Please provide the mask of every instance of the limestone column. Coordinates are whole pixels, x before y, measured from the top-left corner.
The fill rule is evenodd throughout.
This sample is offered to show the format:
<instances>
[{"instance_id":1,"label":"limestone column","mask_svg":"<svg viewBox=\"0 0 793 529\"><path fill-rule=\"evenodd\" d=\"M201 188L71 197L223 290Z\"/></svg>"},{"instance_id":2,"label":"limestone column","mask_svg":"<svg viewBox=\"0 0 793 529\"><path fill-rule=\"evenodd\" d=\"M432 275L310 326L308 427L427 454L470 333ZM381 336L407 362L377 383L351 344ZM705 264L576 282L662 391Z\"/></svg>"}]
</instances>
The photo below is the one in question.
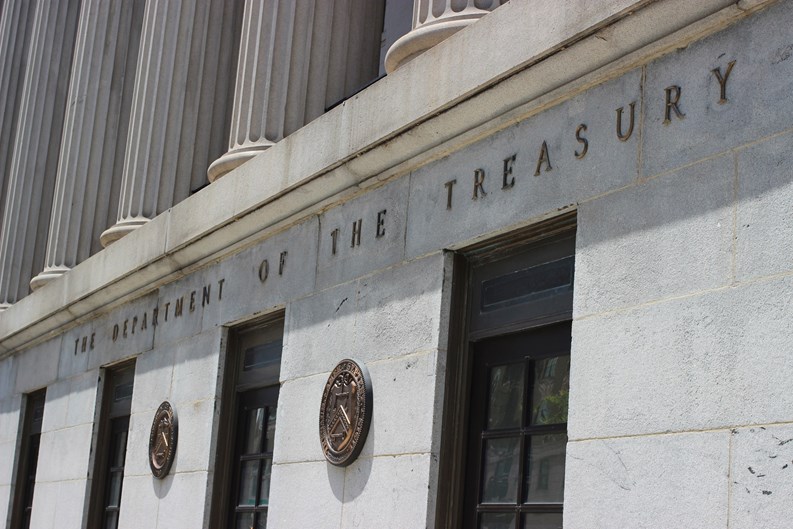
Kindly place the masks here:
<instances>
[{"instance_id":1,"label":"limestone column","mask_svg":"<svg viewBox=\"0 0 793 529\"><path fill-rule=\"evenodd\" d=\"M112 195L118 147L126 144L126 135L144 4L142 0L109 1L105 0L83 0L79 20L60 155L48 235L44 270L31 280L30 286L34 290L61 275L89 256L99 243L99 237L106 224Z\"/></svg>"},{"instance_id":2,"label":"limestone column","mask_svg":"<svg viewBox=\"0 0 793 529\"><path fill-rule=\"evenodd\" d=\"M35 4L33 23L13 151L2 227L0 231L0 309L6 308L28 293L28 283L32 275L43 266L47 229L60 145L67 90L79 8L79 0L38 0Z\"/></svg>"},{"instance_id":3,"label":"limestone column","mask_svg":"<svg viewBox=\"0 0 793 529\"><path fill-rule=\"evenodd\" d=\"M243 20L228 152L214 162L208 169L209 180L213 181L240 165L320 115L331 105L343 99L376 77L378 68L379 45L384 3L377 0L246 0Z\"/></svg>"},{"instance_id":4,"label":"limestone column","mask_svg":"<svg viewBox=\"0 0 793 529\"><path fill-rule=\"evenodd\" d=\"M227 123L224 81L234 76L233 61L228 60L228 48L233 45L234 21L237 2L226 0L147 0L145 9L129 129L116 223L101 234L101 243L105 247L137 228L186 197L199 186L195 182L196 171L204 182L203 169L222 149L220 136L215 149L213 142L219 130Z\"/></svg>"},{"instance_id":5,"label":"limestone column","mask_svg":"<svg viewBox=\"0 0 793 529\"><path fill-rule=\"evenodd\" d=\"M385 67L387 73L391 73L399 67L485 15L502 4L506 0L414 0L414 9L412 30L394 43L386 54Z\"/></svg>"},{"instance_id":6,"label":"limestone column","mask_svg":"<svg viewBox=\"0 0 793 529\"><path fill-rule=\"evenodd\" d=\"M18 113L22 92L22 82L26 64L33 18L32 3L28 0L5 0L2 4L2 13L0 17L0 132L0 182L0 219L5 202L7 178L10 167Z\"/></svg>"}]
</instances>

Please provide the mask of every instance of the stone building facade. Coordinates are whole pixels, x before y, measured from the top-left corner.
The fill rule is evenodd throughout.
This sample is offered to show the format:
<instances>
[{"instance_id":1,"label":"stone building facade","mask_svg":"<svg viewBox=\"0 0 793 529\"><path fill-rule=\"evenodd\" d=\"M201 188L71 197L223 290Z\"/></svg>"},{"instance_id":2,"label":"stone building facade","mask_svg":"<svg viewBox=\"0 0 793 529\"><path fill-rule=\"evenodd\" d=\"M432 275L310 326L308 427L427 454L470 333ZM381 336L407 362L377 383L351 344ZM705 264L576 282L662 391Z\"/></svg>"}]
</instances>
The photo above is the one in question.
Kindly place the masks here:
<instances>
[{"instance_id":1,"label":"stone building facade","mask_svg":"<svg viewBox=\"0 0 793 529\"><path fill-rule=\"evenodd\" d=\"M793 4L787 0L430 1L300 0L201 1L3 0L0 21L0 208L0 517L9 528L167 527L588 529L607 528L783 529L793 516L792 316L793 174ZM365 383L328 377L347 358L361 365L372 400L363 408L349 403ZM328 462L326 447L358 440L360 453L345 467ZM368 430L353 428L358 415L369 417Z\"/></svg>"}]
</instances>

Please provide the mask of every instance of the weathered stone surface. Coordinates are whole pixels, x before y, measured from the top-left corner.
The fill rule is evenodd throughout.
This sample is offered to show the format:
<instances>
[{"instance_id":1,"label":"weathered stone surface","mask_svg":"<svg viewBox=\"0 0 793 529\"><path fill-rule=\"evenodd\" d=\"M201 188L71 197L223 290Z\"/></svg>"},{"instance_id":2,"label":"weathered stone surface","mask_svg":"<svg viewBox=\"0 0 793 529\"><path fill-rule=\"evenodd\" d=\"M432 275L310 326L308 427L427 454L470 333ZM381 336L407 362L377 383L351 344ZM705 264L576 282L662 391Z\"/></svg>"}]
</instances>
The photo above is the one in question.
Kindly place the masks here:
<instances>
[{"instance_id":1,"label":"weathered stone surface","mask_svg":"<svg viewBox=\"0 0 793 529\"><path fill-rule=\"evenodd\" d=\"M90 336L94 334L94 349L88 349L88 368L92 369L108 365L152 349L155 333L150 321L152 309L157 306L157 292L153 292L125 305L81 327L76 331L78 336ZM141 318L144 312L148 312L149 324L148 329L144 332L140 331ZM133 335L131 329L134 318L138 318L136 331ZM116 339L113 339L114 329L117 324L118 328ZM124 325L126 321L127 327L127 333L124 337ZM70 344L73 350L74 342Z\"/></svg>"},{"instance_id":2,"label":"weathered stone surface","mask_svg":"<svg viewBox=\"0 0 793 529\"><path fill-rule=\"evenodd\" d=\"M572 442L568 444L566 463L564 525L566 529L607 529L618 527L637 529L657 529L673 527L695 527L703 529L714 529L727 527L729 444L729 431Z\"/></svg>"},{"instance_id":3,"label":"weathered stone surface","mask_svg":"<svg viewBox=\"0 0 793 529\"><path fill-rule=\"evenodd\" d=\"M157 528L161 529L177 527L204 527L209 512L205 507L209 499L207 495L207 489L210 483L211 475L205 472L193 472L167 477L163 480L149 480L160 482L149 488L155 488L155 495L159 500L156 506L157 516ZM147 503L150 505L153 497L150 492Z\"/></svg>"},{"instance_id":4,"label":"weathered stone surface","mask_svg":"<svg viewBox=\"0 0 793 529\"><path fill-rule=\"evenodd\" d=\"M767 529L786 529L793 515L793 507L789 500L793 492L793 482L790 474L793 470L793 426L787 425L735 429L732 439L730 527L737 529L752 529L760 527Z\"/></svg>"},{"instance_id":5,"label":"weathered stone surface","mask_svg":"<svg viewBox=\"0 0 793 529\"><path fill-rule=\"evenodd\" d=\"M787 2L781 2L750 19L658 60L648 65L645 89L646 122L642 148L643 176L650 176L744 144L760 137L790 128L793 124L793 104L788 96L790 78L793 73L793 61L788 60L792 50L788 31L793 19L793 12ZM664 126L665 110L665 88L678 85L681 90L679 109L686 117L679 120L673 111L670 124ZM731 60L736 63L726 83L728 102L720 104L720 83L712 70L719 68L723 77Z\"/></svg>"},{"instance_id":6,"label":"weathered stone surface","mask_svg":"<svg viewBox=\"0 0 793 529\"><path fill-rule=\"evenodd\" d=\"M93 424L82 424L77 426L63 428L58 430L42 432L40 449L37 470L37 482L52 482L76 480L84 479L88 475L93 431Z\"/></svg>"},{"instance_id":7,"label":"weathered stone surface","mask_svg":"<svg viewBox=\"0 0 793 529\"><path fill-rule=\"evenodd\" d=\"M273 465L271 486L270 505L268 515L268 526L286 529L302 529L308 527L319 529L336 529L340 527L343 506L345 470L323 461L304 463L280 464Z\"/></svg>"},{"instance_id":8,"label":"weathered stone surface","mask_svg":"<svg viewBox=\"0 0 793 529\"><path fill-rule=\"evenodd\" d=\"M161 489L158 480L153 479L151 475L128 475L125 468L124 485L122 491L122 503L125 507L121 509L119 521L119 529L157 528L157 498L155 494L160 493Z\"/></svg>"},{"instance_id":9,"label":"weathered stone surface","mask_svg":"<svg viewBox=\"0 0 793 529\"><path fill-rule=\"evenodd\" d=\"M57 379L59 352L61 341L60 336L26 351L24 355L19 355L17 359L15 393L26 393L43 388Z\"/></svg>"},{"instance_id":10,"label":"weathered stone surface","mask_svg":"<svg viewBox=\"0 0 793 529\"><path fill-rule=\"evenodd\" d=\"M308 462L325 462L319 438L319 412L322 395L329 373L323 373L316 375L289 380L282 384L279 392L277 426L275 434L274 457L274 464L282 464Z\"/></svg>"},{"instance_id":11,"label":"weathered stone surface","mask_svg":"<svg viewBox=\"0 0 793 529\"><path fill-rule=\"evenodd\" d=\"M577 241L574 313L578 316L630 306L698 291L727 285L731 280L732 228L732 206L734 167L732 156L728 155L692 166L611 195L582 204L579 209Z\"/></svg>"},{"instance_id":12,"label":"weathered stone surface","mask_svg":"<svg viewBox=\"0 0 793 529\"><path fill-rule=\"evenodd\" d=\"M793 201L793 175L790 170L793 159L793 135L784 135L748 148L738 153L738 200L736 226L736 280L743 281L761 276L790 271L793 267L790 249L793 245L793 211L790 206Z\"/></svg>"},{"instance_id":13,"label":"weathered stone surface","mask_svg":"<svg viewBox=\"0 0 793 529\"><path fill-rule=\"evenodd\" d=\"M398 263L404 257L405 239L405 229L408 203L409 181L403 178L332 209L320 216L319 250L317 268L317 288L324 288L353 279L370 272ZM332 233L338 228L335 256L333 252L333 240ZM355 227L360 219L360 238L356 234ZM382 223L378 232L378 218Z\"/></svg>"},{"instance_id":14,"label":"weathered stone surface","mask_svg":"<svg viewBox=\"0 0 793 529\"><path fill-rule=\"evenodd\" d=\"M423 167L412 173L406 255L412 257L450 246L460 246L478 237L535 221L540 217L593 196L627 185L636 179L641 105L640 71L633 71L617 80L607 83L472 145L453 155ZM616 109L623 107L623 133L629 132L630 103L635 103L635 120L633 134L623 143L616 135ZM580 134L590 143L584 158L578 159L575 152L583 153L583 144L576 141L576 130L581 123L587 126ZM505 161L513 156L512 173L506 177L508 185L514 177L514 185L503 190ZM484 170L484 181L473 200L476 169ZM543 141L547 146L551 170L545 162L539 163ZM448 190L446 184L452 180L452 208L447 210ZM540 175L535 176L539 164Z\"/></svg>"},{"instance_id":15,"label":"weathered stone surface","mask_svg":"<svg viewBox=\"0 0 793 529\"><path fill-rule=\"evenodd\" d=\"M364 520L376 520L378 527L385 529L402 529L408 527L424 527L428 524L427 501L428 494L432 494L432 484L429 478L432 461L429 454L415 454L394 457L388 456L369 458L361 458L347 468L344 489L344 503L341 527L352 527Z\"/></svg>"},{"instance_id":16,"label":"weathered stone surface","mask_svg":"<svg viewBox=\"0 0 793 529\"><path fill-rule=\"evenodd\" d=\"M789 352L793 346L793 330L790 324L792 278L787 278L731 288L602 316L591 317L574 321L573 328L569 434L572 439L731 427L735 425L758 424L793 421L793 397L788 390L793 374L793 360Z\"/></svg>"}]
</instances>

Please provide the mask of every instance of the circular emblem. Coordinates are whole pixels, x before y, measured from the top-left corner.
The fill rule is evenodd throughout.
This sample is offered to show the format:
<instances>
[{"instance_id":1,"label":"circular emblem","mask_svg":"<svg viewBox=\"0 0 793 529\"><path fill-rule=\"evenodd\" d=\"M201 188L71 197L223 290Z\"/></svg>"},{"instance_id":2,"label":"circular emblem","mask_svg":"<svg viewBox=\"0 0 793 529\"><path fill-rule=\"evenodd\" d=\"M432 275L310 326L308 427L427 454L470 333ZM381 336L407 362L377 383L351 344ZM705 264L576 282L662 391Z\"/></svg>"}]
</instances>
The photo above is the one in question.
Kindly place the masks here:
<instances>
[{"instance_id":1,"label":"circular emblem","mask_svg":"<svg viewBox=\"0 0 793 529\"><path fill-rule=\"evenodd\" d=\"M149 464L153 475L157 478L162 479L168 474L175 455L178 437L178 424L176 414L169 402L165 401L159 407L154 417L149 438Z\"/></svg>"},{"instance_id":2,"label":"circular emblem","mask_svg":"<svg viewBox=\"0 0 793 529\"><path fill-rule=\"evenodd\" d=\"M351 359L345 359L340 362L331 373L323 393L320 410L319 423L320 440L325 457L331 463L338 466L347 466L357 458L365 442L371 421L372 409L372 388L368 372L364 366Z\"/></svg>"}]
</instances>

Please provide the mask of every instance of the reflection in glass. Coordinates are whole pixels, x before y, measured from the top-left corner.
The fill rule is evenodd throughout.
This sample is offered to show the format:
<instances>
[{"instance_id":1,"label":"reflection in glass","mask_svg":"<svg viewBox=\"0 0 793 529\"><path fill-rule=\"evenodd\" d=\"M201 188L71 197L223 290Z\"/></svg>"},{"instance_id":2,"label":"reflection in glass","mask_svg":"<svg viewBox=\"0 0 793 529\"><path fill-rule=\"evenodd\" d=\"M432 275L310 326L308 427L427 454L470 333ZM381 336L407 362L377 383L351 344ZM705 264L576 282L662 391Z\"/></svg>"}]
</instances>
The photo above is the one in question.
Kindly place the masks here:
<instances>
[{"instance_id":1,"label":"reflection in glass","mask_svg":"<svg viewBox=\"0 0 793 529\"><path fill-rule=\"evenodd\" d=\"M122 431L115 434L113 441L113 450L112 448L113 459L110 466L113 467L123 467L126 449L128 431Z\"/></svg>"},{"instance_id":2,"label":"reflection in glass","mask_svg":"<svg viewBox=\"0 0 793 529\"><path fill-rule=\"evenodd\" d=\"M481 515L479 527L481 529L513 529L515 525L515 513L485 513Z\"/></svg>"},{"instance_id":3,"label":"reflection in glass","mask_svg":"<svg viewBox=\"0 0 793 529\"><path fill-rule=\"evenodd\" d=\"M563 503L565 464L565 455L567 439L566 434L529 436L527 444L527 457L524 478L524 496L523 501L527 503Z\"/></svg>"},{"instance_id":4,"label":"reflection in glass","mask_svg":"<svg viewBox=\"0 0 793 529\"><path fill-rule=\"evenodd\" d=\"M252 529L254 524L254 513L241 513L237 515L236 529Z\"/></svg>"},{"instance_id":5,"label":"reflection in glass","mask_svg":"<svg viewBox=\"0 0 793 529\"><path fill-rule=\"evenodd\" d=\"M522 515L522 529L562 529L562 513L527 513Z\"/></svg>"},{"instance_id":6,"label":"reflection in glass","mask_svg":"<svg viewBox=\"0 0 793 529\"><path fill-rule=\"evenodd\" d=\"M492 429L516 427L520 427L523 409L524 368L522 364L503 365L490 368L490 378L487 429Z\"/></svg>"},{"instance_id":7,"label":"reflection in glass","mask_svg":"<svg viewBox=\"0 0 793 529\"><path fill-rule=\"evenodd\" d=\"M247 411L246 424L246 435L244 453L247 454L258 453L261 451L265 413L265 408L255 408Z\"/></svg>"},{"instance_id":8,"label":"reflection in glass","mask_svg":"<svg viewBox=\"0 0 793 529\"><path fill-rule=\"evenodd\" d=\"M266 451L272 453L274 444L274 436L276 425L276 407L270 407L267 409L268 413L266 444Z\"/></svg>"},{"instance_id":9,"label":"reflection in glass","mask_svg":"<svg viewBox=\"0 0 793 529\"><path fill-rule=\"evenodd\" d=\"M266 527L267 512L262 512L258 514L256 529L265 529Z\"/></svg>"},{"instance_id":10,"label":"reflection in glass","mask_svg":"<svg viewBox=\"0 0 793 529\"><path fill-rule=\"evenodd\" d=\"M256 504L256 490L258 483L258 474L259 460L255 461L249 461L243 462L240 474L240 485L239 490L238 505L243 506L248 505L252 506Z\"/></svg>"},{"instance_id":11,"label":"reflection in glass","mask_svg":"<svg viewBox=\"0 0 793 529\"><path fill-rule=\"evenodd\" d=\"M262 462L263 466L263 471L261 475L261 488L259 501L259 505L268 505L269 499L270 482L272 469L272 461L269 459L267 459Z\"/></svg>"},{"instance_id":12,"label":"reflection in glass","mask_svg":"<svg viewBox=\"0 0 793 529\"><path fill-rule=\"evenodd\" d=\"M120 504L121 487L122 483L123 475L121 472L112 472L110 480L110 488L108 496L107 507L118 507Z\"/></svg>"},{"instance_id":13,"label":"reflection in glass","mask_svg":"<svg viewBox=\"0 0 793 529\"><path fill-rule=\"evenodd\" d=\"M517 490L519 467L520 437L494 439L485 441L485 457L483 479L482 503L515 503L517 499Z\"/></svg>"},{"instance_id":14,"label":"reflection in glass","mask_svg":"<svg viewBox=\"0 0 793 529\"><path fill-rule=\"evenodd\" d=\"M105 522L104 527L107 529L116 528L118 525L118 520L119 512L114 510L115 511L105 511Z\"/></svg>"},{"instance_id":15,"label":"reflection in glass","mask_svg":"<svg viewBox=\"0 0 793 529\"><path fill-rule=\"evenodd\" d=\"M567 422L568 409L570 359L569 355L534 361L534 375L532 395L532 408L531 425L559 424Z\"/></svg>"}]
</instances>

